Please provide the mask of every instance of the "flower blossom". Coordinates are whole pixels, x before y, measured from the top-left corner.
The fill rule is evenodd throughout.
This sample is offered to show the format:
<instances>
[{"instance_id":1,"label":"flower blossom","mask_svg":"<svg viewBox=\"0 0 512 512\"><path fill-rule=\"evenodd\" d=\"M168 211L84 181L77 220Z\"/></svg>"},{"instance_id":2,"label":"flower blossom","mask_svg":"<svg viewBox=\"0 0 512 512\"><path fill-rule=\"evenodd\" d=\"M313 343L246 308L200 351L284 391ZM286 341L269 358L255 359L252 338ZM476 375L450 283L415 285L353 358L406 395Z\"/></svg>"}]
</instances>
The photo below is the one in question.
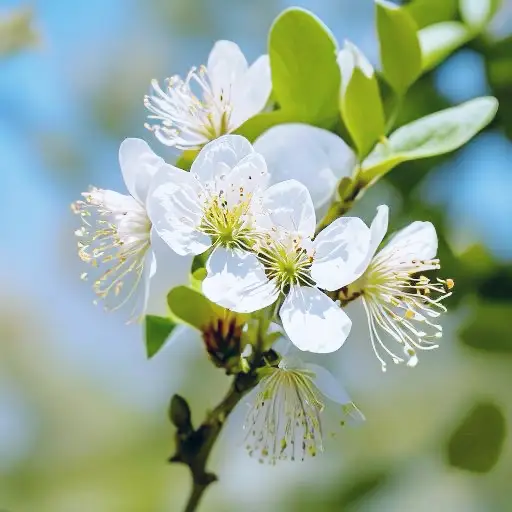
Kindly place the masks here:
<instances>
[{"instance_id":1,"label":"flower blossom","mask_svg":"<svg viewBox=\"0 0 512 512\"><path fill-rule=\"evenodd\" d=\"M154 176L148 199L148 211L158 235L179 255L198 255L213 247L213 254L221 254L223 258L230 259L242 251L250 251L258 236L255 220L261 208L262 195L268 180L268 174L263 157L254 151L250 143L243 137L236 135L226 135L211 142L202 149L188 172L168 166Z\"/></svg>"},{"instance_id":2,"label":"flower blossom","mask_svg":"<svg viewBox=\"0 0 512 512\"><path fill-rule=\"evenodd\" d=\"M207 262L207 276L203 282L203 293L212 301L228 309L242 313L259 310L277 302L281 321L287 336L301 350L321 353L335 351L341 347L350 332L351 322L349 318L323 290L334 291L353 281L362 274L370 240L370 230L359 218L339 218L313 239L316 223L314 206L307 188L298 181L289 180L269 187L263 194L262 211L258 221L265 234L257 241L251 253L238 254L229 259L220 251L216 251Z\"/></svg>"},{"instance_id":3,"label":"flower blossom","mask_svg":"<svg viewBox=\"0 0 512 512\"><path fill-rule=\"evenodd\" d=\"M244 425L246 433L246 446L250 455L257 457L263 462L274 464L277 460L303 460L308 456L314 456L323 450L322 421L321 416L325 406L324 397L341 406L341 426L348 422L357 423L364 421L364 417L351 400L348 394L331 373L321 366L303 363L295 358L282 358L277 367L270 367L263 370L264 375L258 385Z\"/></svg>"},{"instance_id":4,"label":"flower blossom","mask_svg":"<svg viewBox=\"0 0 512 512\"><path fill-rule=\"evenodd\" d=\"M366 259L366 269L363 275L353 283L341 289L334 295L344 304L358 298L364 307L367 316L371 345L385 372L386 363L382 355L390 357L395 364L407 361L407 366L414 366L418 363L417 350L430 350L438 347L435 340L442 338L442 327L435 320L447 310L441 301L450 295L455 282L450 279L431 279L422 273L440 269L440 261L436 257L438 242L434 226L429 222L414 222L396 233L378 253L377 250L387 232L388 224L388 206L380 206L371 226L371 243ZM386 336L392 339L402 347L403 357L390 349L384 340Z\"/></svg>"},{"instance_id":5,"label":"flower blossom","mask_svg":"<svg viewBox=\"0 0 512 512\"><path fill-rule=\"evenodd\" d=\"M73 212L81 217L82 225L75 233L79 238L78 246L80 258L94 269L93 288L99 299L104 301L107 310L116 310L127 304L131 304L131 314L135 317L145 312L151 299L151 310L161 309L157 303L160 299L164 300L165 296L164 291L159 298L151 297L149 292L162 285L169 287L183 282L188 274L191 261L176 257L155 235L146 208L146 201L151 181L156 172L168 166L163 160L153 153L147 144L139 139L127 139L120 145L119 156L121 170L129 195L122 194L111 190L93 188L82 194L83 198L72 205ZM153 281L157 270L155 247L164 253L158 264L158 284ZM90 273L84 272L81 279L87 280Z\"/></svg>"},{"instance_id":6,"label":"flower blossom","mask_svg":"<svg viewBox=\"0 0 512 512\"><path fill-rule=\"evenodd\" d=\"M181 149L198 149L208 142L222 135L232 132L247 120L262 111L266 105L271 91L271 82L269 60L267 55L260 56L250 67L237 44L229 41L218 41L214 46L209 56L207 66L201 66L198 70L193 67L184 80L176 75L166 80L163 89L155 79L152 83L153 92L144 99L145 105L152 114L148 118L155 124L146 124L147 128L153 131L160 142Z\"/></svg>"}]
</instances>

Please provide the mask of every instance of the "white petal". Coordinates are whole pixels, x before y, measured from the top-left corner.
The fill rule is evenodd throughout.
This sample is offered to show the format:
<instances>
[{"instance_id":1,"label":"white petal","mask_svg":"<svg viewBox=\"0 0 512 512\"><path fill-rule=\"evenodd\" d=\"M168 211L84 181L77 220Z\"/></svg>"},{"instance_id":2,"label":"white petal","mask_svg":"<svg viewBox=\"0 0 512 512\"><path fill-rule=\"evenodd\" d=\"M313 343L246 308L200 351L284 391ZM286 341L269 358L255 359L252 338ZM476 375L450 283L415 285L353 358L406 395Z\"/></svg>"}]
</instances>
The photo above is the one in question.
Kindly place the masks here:
<instances>
[{"instance_id":1,"label":"white petal","mask_svg":"<svg viewBox=\"0 0 512 512\"><path fill-rule=\"evenodd\" d=\"M153 152L149 146L144 140L135 138L128 138L121 143L119 151L119 161L124 181L128 190L132 196L144 204L146 199L151 179L159 169L165 162Z\"/></svg>"},{"instance_id":2,"label":"white petal","mask_svg":"<svg viewBox=\"0 0 512 512\"><path fill-rule=\"evenodd\" d=\"M263 208L269 212L269 216L275 226L283 228L292 233L296 233L304 237L313 237L316 226L316 219L314 206L307 188L301 183L295 180L288 180L283 182L273 185L265 191L263 201Z\"/></svg>"},{"instance_id":3,"label":"white petal","mask_svg":"<svg viewBox=\"0 0 512 512\"><path fill-rule=\"evenodd\" d=\"M297 179L307 187L311 195L314 204L317 209L332 198L337 182L343 177L351 175L356 163L356 156L349 146L338 136L326 130L305 124L291 123L276 126L269 129L254 142L254 149L265 157L272 182L276 183L289 179Z\"/></svg>"},{"instance_id":4,"label":"white petal","mask_svg":"<svg viewBox=\"0 0 512 512\"><path fill-rule=\"evenodd\" d=\"M352 401L346 390L336 378L325 368L316 364L306 363L303 367L315 374L313 381L323 395L332 401L342 405L350 403Z\"/></svg>"},{"instance_id":5,"label":"white petal","mask_svg":"<svg viewBox=\"0 0 512 512\"><path fill-rule=\"evenodd\" d=\"M239 163L223 180L218 183L217 188L222 187L224 190L228 208L248 199L255 194L261 194L266 187L269 179L265 161L262 155L256 153L252 153L243 158Z\"/></svg>"},{"instance_id":6,"label":"white petal","mask_svg":"<svg viewBox=\"0 0 512 512\"><path fill-rule=\"evenodd\" d=\"M254 254L237 250L233 251L220 247L214 250L207 263L207 270L208 274L203 283L202 291L208 299L228 309L242 313L252 312L263 308L276 301L279 293L273 283L268 280L263 267Z\"/></svg>"},{"instance_id":7,"label":"white petal","mask_svg":"<svg viewBox=\"0 0 512 512\"><path fill-rule=\"evenodd\" d=\"M148 294L146 298L146 314L164 316L168 314L167 297L168 292L173 288L180 285L188 283L193 256L180 256L170 249L166 243L152 229L151 236L151 249L152 267L148 275Z\"/></svg>"},{"instance_id":8,"label":"white petal","mask_svg":"<svg viewBox=\"0 0 512 512\"><path fill-rule=\"evenodd\" d=\"M418 260L429 260L435 258L438 246L438 241L436 231L433 225L429 222L424 222L416 221L396 233L389 241L386 246L380 253L387 254L394 253L392 259L398 263L405 261Z\"/></svg>"},{"instance_id":9,"label":"white petal","mask_svg":"<svg viewBox=\"0 0 512 512\"><path fill-rule=\"evenodd\" d=\"M362 220L356 217L344 217L336 220L326 228L320 232L313 242L314 259L311 269L311 275L319 287L331 291L339 289L357 279L365 269L362 265L367 256L370 243L370 230Z\"/></svg>"},{"instance_id":10,"label":"white petal","mask_svg":"<svg viewBox=\"0 0 512 512\"><path fill-rule=\"evenodd\" d=\"M339 307L328 297L317 289L310 287L292 287L280 310L280 315L286 334L290 339L300 350L318 353L328 353L336 351L342 346L349 334L351 327L351 321L344 311Z\"/></svg>"},{"instance_id":11,"label":"white petal","mask_svg":"<svg viewBox=\"0 0 512 512\"><path fill-rule=\"evenodd\" d=\"M229 95L231 90L231 86L246 73L248 66L247 62L242 52L237 44L233 42L225 40L220 40L215 43L209 55L207 67L208 74L215 96L218 97L222 94Z\"/></svg>"},{"instance_id":12,"label":"white petal","mask_svg":"<svg viewBox=\"0 0 512 512\"><path fill-rule=\"evenodd\" d=\"M225 135L210 142L203 147L192 165L190 173L197 178L200 183L205 184L229 173L241 160L254 151L252 146L247 139L239 135Z\"/></svg>"},{"instance_id":13,"label":"white petal","mask_svg":"<svg viewBox=\"0 0 512 512\"><path fill-rule=\"evenodd\" d=\"M147 211L153 225L161 238L179 255L200 254L212 246L210 237L196 230L201 221L202 213L202 204L198 195L200 188L196 180L187 172L167 166L157 173L152 181L147 200Z\"/></svg>"},{"instance_id":14,"label":"white petal","mask_svg":"<svg viewBox=\"0 0 512 512\"><path fill-rule=\"evenodd\" d=\"M262 55L250 66L246 73L235 82L233 86L233 92L231 98L232 112L230 118L230 124L233 129L238 127L248 119L261 112L266 105L272 89L270 66L268 55Z\"/></svg>"}]
</instances>

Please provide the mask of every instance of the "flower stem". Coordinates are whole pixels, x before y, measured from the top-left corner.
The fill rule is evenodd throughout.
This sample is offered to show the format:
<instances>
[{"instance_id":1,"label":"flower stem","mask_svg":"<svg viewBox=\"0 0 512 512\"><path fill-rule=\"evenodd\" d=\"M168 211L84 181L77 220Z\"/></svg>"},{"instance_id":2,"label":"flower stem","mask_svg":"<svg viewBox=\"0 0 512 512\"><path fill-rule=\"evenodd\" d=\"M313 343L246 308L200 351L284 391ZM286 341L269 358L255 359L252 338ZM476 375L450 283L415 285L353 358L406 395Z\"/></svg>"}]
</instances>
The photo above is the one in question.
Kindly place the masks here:
<instances>
[{"instance_id":1,"label":"flower stem","mask_svg":"<svg viewBox=\"0 0 512 512\"><path fill-rule=\"evenodd\" d=\"M256 372L252 371L247 374L241 373L236 375L228 392L223 399L206 417L200 426L196 430L192 427L188 405L181 397L173 400L171 407L171 418L177 427L176 440L176 453L168 460L173 463L182 463L189 467L192 478L192 489L185 508L185 512L195 512L207 487L217 480L216 475L206 470L206 465L211 452L227 418L244 395L256 386L258 379Z\"/></svg>"}]
</instances>

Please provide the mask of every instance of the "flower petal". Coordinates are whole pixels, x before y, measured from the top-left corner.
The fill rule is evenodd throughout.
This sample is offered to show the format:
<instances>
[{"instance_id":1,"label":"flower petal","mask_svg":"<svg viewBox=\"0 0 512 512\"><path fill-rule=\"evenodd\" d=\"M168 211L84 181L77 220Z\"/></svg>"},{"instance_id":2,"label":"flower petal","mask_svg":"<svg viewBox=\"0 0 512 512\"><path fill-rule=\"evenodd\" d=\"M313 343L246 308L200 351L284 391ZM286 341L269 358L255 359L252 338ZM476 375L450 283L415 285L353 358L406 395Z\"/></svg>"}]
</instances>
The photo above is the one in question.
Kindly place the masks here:
<instances>
[{"instance_id":1,"label":"flower petal","mask_svg":"<svg viewBox=\"0 0 512 512\"><path fill-rule=\"evenodd\" d=\"M311 276L318 286L329 291L337 290L354 281L364 272L365 268L362 264L366 259L370 242L370 230L362 220L356 217L344 217L336 220L326 228L320 232L313 242L314 259L311 269Z\"/></svg>"},{"instance_id":2,"label":"flower petal","mask_svg":"<svg viewBox=\"0 0 512 512\"><path fill-rule=\"evenodd\" d=\"M295 123L277 125L269 129L254 142L254 149L265 157L273 184L289 179L297 179L307 187L311 195L315 207L319 208L332 198L337 182L343 177L351 175L356 163L356 156L349 146L338 136L326 130L308 125Z\"/></svg>"},{"instance_id":3,"label":"flower petal","mask_svg":"<svg viewBox=\"0 0 512 512\"><path fill-rule=\"evenodd\" d=\"M246 138L239 135L225 135L214 140L205 145L199 153L192 165L190 173L203 185L229 173L243 158L255 151L252 146Z\"/></svg>"},{"instance_id":4,"label":"flower petal","mask_svg":"<svg viewBox=\"0 0 512 512\"><path fill-rule=\"evenodd\" d=\"M270 186L264 193L263 204L264 209L268 211L272 223L277 227L283 228L292 233L296 233L304 237L312 237L316 227L316 219L314 206L307 188L301 183L295 180L289 180Z\"/></svg>"},{"instance_id":5,"label":"flower petal","mask_svg":"<svg viewBox=\"0 0 512 512\"><path fill-rule=\"evenodd\" d=\"M149 189L150 181L162 165L166 165L163 159L155 154L144 140L135 138L128 138L121 143L119 151L119 161L124 181L128 190L132 196L144 204Z\"/></svg>"},{"instance_id":6,"label":"flower petal","mask_svg":"<svg viewBox=\"0 0 512 512\"><path fill-rule=\"evenodd\" d=\"M262 193L267 186L269 177L265 161L262 155L255 153L251 153L241 160L238 164L226 177L221 183L224 189L228 207L231 207L241 202L250 199L256 194Z\"/></svg>"},{"instance_id":7,"label":"flower petal","mask_svg":"<svg viewBox=\"0 0 512 512\"><path fill-rule=\"evenodd\" d=\"M314 375L313 381L323 395L332 401L342 405L351 402L351 399L346 390L336 378L325 368L319 365L310 363L306 363L302 366L307 370L315 374Z\"/></svg>"},{"instance_id":8,"label":"flower petal","mask_svg":"<svg viewBox=\"0 0 512 512\"><path fill-rule=\"evenodd\" d=\"M384 249L379 253L386 254L394 253L391 260L398 262L416 260L429 260L435 258L438 246L438 241L435 227L429 222L416 221L396 233L389 241Z\"/></svg>"},{"instance_id":9,"label":"flower petal","mask_svg":"<svg viewBox=\"0 0 512 512\"><path fill-rule=\"evenodd\" d=\"M215 97L220 97L221 94L226 95L230 94L232 85L244 75L248 69L248 65L244 55L237 44L233 42L225 40L219 40L214 45L210 53L207 66L208 73Z\"/></svg>"},{"instance_id":10,"label":"flower petal","mask_svg":"<svg viewBox=\"0 0 512 512\"><path fill-rule=\"evenodd\" d=\"M151 254L151 261L146 278L147 279L146 314L164 316L168 315L167 295L171 289L177 286L188 283L190 270L192 264L193 256L181 256L172 251L169 247L158 235L154 229L151 232L151 250L147 252Z\"/></svg>"},{"instance_id":11,"label":"flower petal","mask_svg":"<svg viewBox=\"0 0 512 512\"><path fill-rule=\"evenodd\" d=\"M231 99L232 110L230 118L230 124L233 128L237 128L248 119L261 112L265 107L272 89L270 66L268 55L262 55L250 66L246 73L235 82L233 86L233 91Z\"/></svg>"},{"instance_id":12,"label":"flower petal","mask_svg":"<svg viewBox=\"0 0 512 512\"><path fill-rule=\"evenodd\" d=\"M279 293L273 283L268 280L263 267L255 255L250 253L237 250L232 251L218 246L214 251L207 262L207 270L208 274L203 283L202 291L209 300L235 312L248 313L264 308L276 301Z\"/></svg>"},{"instance_id":13,"label":"flower petal","mask_svg":"<svg viewBox=\"0 0 512 512\"><path fill-rule=\"evenodd\" d=\"M290 339L300 350L318 353L328 353L336 351L342 346L349 334L352 323L350 319L343 310L336 305L332 300L316 288L295 286L291 289L280 310L280 316L287 335Z\"/></svg>"},{"instance_id":14,"label":"flower petal","mask_svg":"<svg viewBox=\"0 0 512 512\"><path fill-rule=\"evenodd\" d=\"M202 215L202 204L198 194L200 190L200 186L190 173L172 167L167 165L157 173L152 181L147 200L147 209L149 218L160 237L179 255L200 254L211 246L211 240L209 236L197 230L197 226L200 224Z\"/></svg>"}]
</instances>

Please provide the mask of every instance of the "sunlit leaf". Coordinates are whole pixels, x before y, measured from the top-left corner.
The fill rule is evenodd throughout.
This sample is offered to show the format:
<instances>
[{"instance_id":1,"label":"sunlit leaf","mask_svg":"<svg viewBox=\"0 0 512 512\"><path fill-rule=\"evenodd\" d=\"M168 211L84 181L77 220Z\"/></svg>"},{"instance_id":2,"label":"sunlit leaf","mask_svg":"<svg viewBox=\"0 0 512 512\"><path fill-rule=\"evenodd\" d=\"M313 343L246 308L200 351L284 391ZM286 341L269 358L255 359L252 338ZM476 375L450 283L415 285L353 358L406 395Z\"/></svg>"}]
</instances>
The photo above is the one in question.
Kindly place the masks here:
<instances>
[{"instance_id":1,"label":"sunlit leaf","mask_svg":"<svg viewBox=\"0 0 512 512\"><path fill-rule=\"evenodd\" d=\"M457 49L462 46L470 40L472 35L469 29L462 23L454 21L448 21L429 26L419 31L419 36L422 55L422 66L424 71L428 71L438 65Z\"/></svg>"},{"instance_id":2,"label":"sunlit leaf","mask_svg":"<svg viewBox=\"0 0 512 512\"><path fill-rule=\"evenodd\" d=\"M475 405L451 436L447 446L447 457L450 465L465 470L478 473L485 473L491 470L498 460L501 452L506 434L506 421L502 412L495 404L485 402Z\"/></svg>"},{"instance_id":3,"label":"sunlit leaf","mask_svg":"<svg viewBox=\"0 0 512 512\"><path fill-rule=\"evenodd\" d=\"M381 63L386 80L399 94L403 94L414 81L420 76L422 69L422 58L418 35L418 28L412 16L404 9L384 0L377 0L376 5L376 17L379 40Z\"/></svg>"},{"instance_id":4,"label":"sunlit leaf","mask_svg":"<svg viewBox=\"0 0 512 512\"><path fill-rule=\"evenodd\" d=\"M420 28L440 22L453 20L456 18L458 7L458 0L414 0L403 7L412 16Z\"/></svg>"},{"instance_id":5,"label":"sunlit leaf","mask_svg":"<svg viewBox=\"0 0 512 512\"><path fill-rule=\"evenodd\" d=\"M219 308L207 299L199 290L184 286L179 286L172 289L167 296L168 304L172 314L185 323L200 330L211 322L210 321L218 315Z\"/></svg>"},{"instance_id":6,"label":"sunlit leaf","mask_svg":"<svg viewBox=\"0 0 512 512\"><path fill-rule=\"evenodd\" d=\"M270 29L269 42L269 51L274 95L281 110L293 116L293 120L305 122L323 127L331 127L336 121L338 114L338 93L340 85L340 75L336 60L337 43L325 25L312 13L300 8L289 8L278 16ZM262 119L268 120L272 115Z\"/></svg>"},{"instance_id":7,"label":"sunlit leaf","mask_svg":"<svg viewBox=\"0 0 512 512\"><path fill-rule=\"evenodd\" d=\"M387 141L380 143L363 163L362 168L369 182L383 175L402 162L430 157L450 152L462 146L478 133L482 129L491 122L495 115L499 104L494 97L483 97L475 99L454 107L432 114L404 126L394 132Z\"/></svg>"}]
</instances>

